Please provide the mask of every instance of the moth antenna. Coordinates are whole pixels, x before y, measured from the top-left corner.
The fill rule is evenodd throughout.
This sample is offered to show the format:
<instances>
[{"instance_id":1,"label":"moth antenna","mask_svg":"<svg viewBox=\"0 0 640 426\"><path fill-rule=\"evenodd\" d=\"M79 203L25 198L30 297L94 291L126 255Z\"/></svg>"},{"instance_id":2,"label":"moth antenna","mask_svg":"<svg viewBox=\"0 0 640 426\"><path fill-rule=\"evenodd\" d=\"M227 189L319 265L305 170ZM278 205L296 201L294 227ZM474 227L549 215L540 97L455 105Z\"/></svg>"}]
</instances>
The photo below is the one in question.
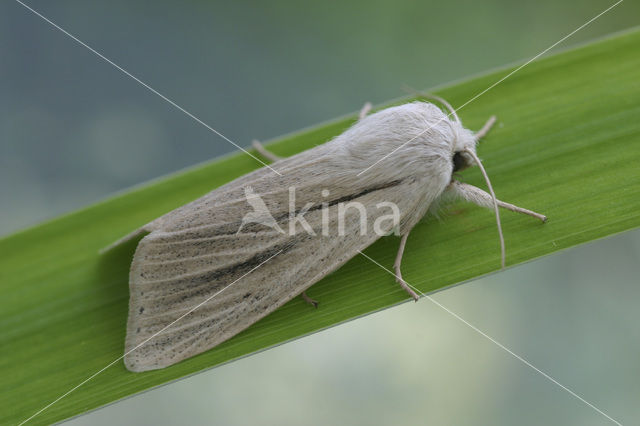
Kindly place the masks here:
<instances>
[{"instance_id":1,"label":"moth antenna","mask_svg":"<svg viewBox=\"0 0 640 426\"><path fill-rule=\"evenodd\" d=\"M505 251L505 246L501 224L498 205L496 196L493 189L489 178L481 162L476 153L466 147L465 151L471 155L483 174L485 180L489 189L493 202L499 236L501 248L501 267L504 271L505 265L505 260L506 256Z\"/></svg>"},{"instance_id":2,"label":"moth antenna","mask_svg":"<svg viewBox=\"0 0 640 426\"><path fill-rule=\"evenodd\" d=\"M452 105L442 98L436 95L430 94L425 94L427 95L423 95L423 97L435 100L439 102L445 106L449 111L450 113L454 118L457 123L461 123L459 118L455 110L452 106Z\"/></svg>"}]
</instances>

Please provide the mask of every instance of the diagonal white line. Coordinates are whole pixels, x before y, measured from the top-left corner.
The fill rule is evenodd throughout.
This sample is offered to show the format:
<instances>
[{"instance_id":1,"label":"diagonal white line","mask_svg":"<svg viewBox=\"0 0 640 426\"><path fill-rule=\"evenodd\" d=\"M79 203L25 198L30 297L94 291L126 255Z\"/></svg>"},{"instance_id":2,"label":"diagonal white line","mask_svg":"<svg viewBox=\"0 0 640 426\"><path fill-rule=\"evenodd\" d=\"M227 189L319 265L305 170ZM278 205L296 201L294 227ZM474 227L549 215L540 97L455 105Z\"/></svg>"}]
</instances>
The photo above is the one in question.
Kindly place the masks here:
<instances>
[{"instance_id":1,"label":"diagonal white line","mask_svg":"<svg viewBox=\"0 0 640 426\"><path fill-rule=\"evenodd\" d=\"M55 23L20 0L14 0L18 3L66 35L70 38L96 55L138 83L153 93L209 130L233 145L278 175L283 175L256 157L224 135L203 121L169 98L159 92L155 89L108 58L76 37Z\"/></svg>"},{"instance_id":2,"label":"diagonal white line","mask_svg":"<svg viewBox=\"0 0 640 426\"><path fill-rule=\"evenodd\" d=\"M526 62L479 93L474 96L445 117L429 127L381 158L371 165L357 174L359 176L367 171L399 150L437 125L444 120L449 118L453 113L460 110L517 72L546 53L550 50L590 24L597 19L624 1L622 0L618 0L618 1L606 9L559 40L530 59Z\"/></svg>"},{"instance_id":3,"label":"diagonal white line","mask_svg":"<svg viewBox=\"0 0 640 426\"><path fill-rule=\"evenodd\" d=\"M457 108L458 111L505 80L546 53L550 50L590 24L597 19L624 1L620 0L600 13L553 44L526 62L499 80L491 85Z\"/></svg>"},{"instance_id":4,"label":"diagonal white line","mask_svg":"<svg viewBox=\"0 0 640 426\"><path fill-rule=\"evenodd\" d=\"M121 360L130 353L134 351L149 341L165 331L177 322L197 309L204 304L208 302L213 298L221 293L269 261L282 252L282 250L280 250L231 283L201 302L157 332L104 367L84 380L80 383L50 403L38 411L28 418L21 422L18 426L21 426L52 406L94 378L113 365Z\"/></svg>"},{"instance_id":5,"label":"diagonal white line","mask_svg":"<svg viewBox=\"0 0 640 426\"><path fill-rule=\"evenodd\" d=\"M442 309L490 341L532 369L576 398L602 415L614 423L621 426L621 423L617 421L588 401L570 389L563 385L555 379L532 364L524 358L511 350L463 318L459 315L452 311L430 296L422 292L417 288L405 281L408 285L422 296ZM362 252L358 251L360 254L379 267L390 274L396 277L396 274Z\"/></svg>"}]
</instances>

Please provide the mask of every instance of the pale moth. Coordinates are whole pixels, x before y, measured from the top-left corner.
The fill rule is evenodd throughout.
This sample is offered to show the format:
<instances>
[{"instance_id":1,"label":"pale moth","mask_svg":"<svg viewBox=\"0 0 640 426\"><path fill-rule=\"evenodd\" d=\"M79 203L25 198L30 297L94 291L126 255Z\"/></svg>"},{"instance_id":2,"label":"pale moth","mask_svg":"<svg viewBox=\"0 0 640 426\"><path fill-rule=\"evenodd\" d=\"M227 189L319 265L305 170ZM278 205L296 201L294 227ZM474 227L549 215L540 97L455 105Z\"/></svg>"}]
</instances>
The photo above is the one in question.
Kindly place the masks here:
<instances>
[{"instance_id":1,"label":"pale moth","mask_svg":"<svg viewBox=\"0 0 640 426\"><path fill-rule=\"evenodd\" d=\"M415 102L388 108L366 116L368 106L364 107L359 121L331 141L272 164L278 174L266 167L254 171L152 221L114 244L148 233L138 244L130 270L130 298L124 361L130 371L138 372L166 367L212 348L237 334L298 295L315 304L304 291L373 243L382 235L395 231L401 238L394 269L398 283L417 301L418 296L402 279L400 265L406 241L413 226L444 196L460 197L478 205L495 209L504 261L504 246L499 223L498 206L546 220L543 215L497 200L476 153L476 144L496 120L493 116L477 134L465 129L449 104L438 98L451 112L447 115L431 102ZM456 180L452 174L474 164L479 165L492 194ZM276 159L258 143L254 143L259 152L270 159ZM344 208L346 202L358 202L363 208ZM391 205L397 206L397 222L390 217ZM270 214L251 218L266 209ZM367 217L366 224L361 219L365 212Z\"/></svg>"}]
</instances>

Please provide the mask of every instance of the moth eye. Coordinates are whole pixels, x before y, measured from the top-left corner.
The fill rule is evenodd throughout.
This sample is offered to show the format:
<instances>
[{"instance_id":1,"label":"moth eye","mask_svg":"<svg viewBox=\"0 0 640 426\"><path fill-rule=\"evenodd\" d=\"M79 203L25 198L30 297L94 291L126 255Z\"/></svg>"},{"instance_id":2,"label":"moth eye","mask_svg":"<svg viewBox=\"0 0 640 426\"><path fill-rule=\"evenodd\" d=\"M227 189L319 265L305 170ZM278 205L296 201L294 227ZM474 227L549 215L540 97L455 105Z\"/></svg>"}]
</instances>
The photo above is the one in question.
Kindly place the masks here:
<instances>
[{"instance_id":1,"label":"moth eye","mask_svg":"<svg viewBox=\"0 0 640 426\"><path fill-rule=\"evenodd\" d=\"M452 162L453 160L453 172L456 172L463 169L467 167L466 161L463 157L460 152L456 152L453 157Z\"/></svg>"}]
</instances>

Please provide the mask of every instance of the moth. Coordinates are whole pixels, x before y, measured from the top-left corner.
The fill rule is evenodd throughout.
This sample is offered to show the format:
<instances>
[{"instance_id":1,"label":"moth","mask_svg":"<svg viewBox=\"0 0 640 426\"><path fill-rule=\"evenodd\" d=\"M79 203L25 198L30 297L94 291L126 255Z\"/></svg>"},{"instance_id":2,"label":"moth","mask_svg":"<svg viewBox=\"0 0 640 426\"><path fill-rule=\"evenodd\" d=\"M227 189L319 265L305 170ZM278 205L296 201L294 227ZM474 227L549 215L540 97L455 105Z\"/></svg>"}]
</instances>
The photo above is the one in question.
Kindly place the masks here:
<instances>
[{"instance_id":1,"label":"moth","mask_svg":"<svg viewBox=\"0 0 640 426\"><path fill-rule=\"evenodd\" d=\"M269 167L258 169L148 223L114 244L145 235L139 242L130 269L130 297L124 360L126 368L134 372L163 368L212 348L235 335L299 295L314 304L304 291L342 265L381 237L395 231L401 238L394 268L396 280L409 295L417 300L418 296L401 277L401 260L410 230L444 197L458 197L484 207L494 208L498 221L504 266L504 247L499 222L498 207L530 215L545 222L545 216L496 199L483 167L476 154L476 145L495 121L494 116L476 134L463 127L453 108L441 98L435 98L451 112L447 114L433 103L418 101L388 108L366 116L368 105L361 113L360 119L342 134L323 144L288 158L278 159L255 142L258 152L276 161ZM491 193L454 179L454 174L474 164L480 166Z\"/></svg>"}]
</instances>

